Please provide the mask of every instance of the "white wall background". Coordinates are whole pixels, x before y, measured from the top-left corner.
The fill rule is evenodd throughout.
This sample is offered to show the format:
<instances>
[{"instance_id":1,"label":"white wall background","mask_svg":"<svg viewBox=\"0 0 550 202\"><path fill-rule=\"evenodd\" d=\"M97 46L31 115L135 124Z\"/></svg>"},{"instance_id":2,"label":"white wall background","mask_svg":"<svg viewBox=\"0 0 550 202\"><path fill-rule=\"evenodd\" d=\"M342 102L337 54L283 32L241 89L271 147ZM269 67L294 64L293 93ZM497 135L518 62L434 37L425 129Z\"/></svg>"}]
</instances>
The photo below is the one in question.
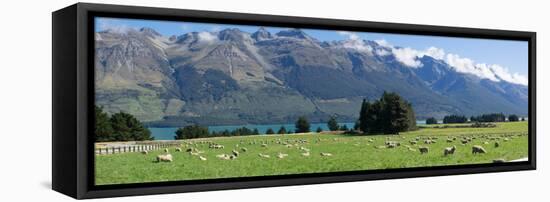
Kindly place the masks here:
<instances>
[{"instance_id":1,"label":"white wall background","mask_svg":"<svg viewBox=\"0 0 550 202\"><path fill-rule=\"evenodd\" d=\"M547 146L550 118L542 115L549 113L550 92L545 88L550 87L550 80L545 80L545 75L549 77L550 53L550 31L548 6L545 1L496 1L458 0L452 1L430 0L381 0L375 1L327 0L323 1L275 0L268 1L252 0L196 0L190 1L148 0L92 1L89 2L224 11L362 20L500 29L536 31L538 35L538 133L538 170L532 171L391 180L239 190L102 199L109 201L227 201L340 201L344 200L359 201L474 201L520 201L526 199L549 199L548 191L550 175L548 155L550 150ZM51 180L51 12L74 3L68 0L42 1L1 1L0 22L0 176L0 201L67 201L71 199L50 190Z\"/></svg>"}]
</instances>

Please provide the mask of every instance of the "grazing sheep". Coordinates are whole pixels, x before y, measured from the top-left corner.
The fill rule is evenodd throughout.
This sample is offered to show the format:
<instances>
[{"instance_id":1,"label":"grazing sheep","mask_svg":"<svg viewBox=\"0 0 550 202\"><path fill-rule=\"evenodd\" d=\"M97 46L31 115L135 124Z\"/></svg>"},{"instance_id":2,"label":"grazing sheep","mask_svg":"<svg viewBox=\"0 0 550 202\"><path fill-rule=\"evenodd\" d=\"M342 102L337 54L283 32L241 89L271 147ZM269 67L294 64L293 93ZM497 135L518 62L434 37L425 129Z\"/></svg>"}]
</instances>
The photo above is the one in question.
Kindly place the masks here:
<instances>
[{"instance_id":1,"label":"grazing sheep","mask_svg":"<svg viewBox=\"0 0 550 202\"><path fill-rule=\"evenodd\" d=\"M388 144L387 143L386 148L395 148L397 145L394 143L390 143L392 144Z\"/></svg>"},{"instance_id":2,"label":"grazing sheep","mask_svg":"<svg viewBox=\"0 0 550 202\"><path fill-rule=\"evenodd\" d=\"M410 141L408 142L412 145L415 145L419 142L415 141Z\"/></svg>"},{"instance_id":3,"label":"grazing sheep","mask_svg":"<svg viewBox=\"0 0 550 202\"><path fill-rule=\"evenodd\" d=\"M238 157L234 155L230 155L229 158L231 160L233 160L237 158Z\"/></svg>"},{"instance_id":4,"label":"grazing sheep","mask_svg":"<svg viewBox=\"0 0 550 202\"><path fill-rule=\"evenodd\" d=\"M482 144L488 144L490 143L486 141Z\"/></svg>"},{"instance_id":5,"label":"grazing sheep","mask_svg":"<svg viewBox=\"0 0 550 202\"><path fill-rule=\"evenodd\" d=\"M159 155L156 158L157 162L172 162L173 160L172 155L170 154L166 154L162 155L163 154Z\"/></svg>"},{"instance_id":6,"label":"grazing sheep","mask_svg":"<svg viewBox=\"0 0 550 202\"><path fill-rule=\"evenodd\" d=\"M474 145L472 148L472 154L482 153L486 153L486 151L483 147L478 145Z\"/></svg>"},{"instance_id":7,"label":"grazing sheep","mask_svg":"<svg viewBox=\"0 0 550 202\"><path fill-rule=\"evenodd\" d=\"M444 149L444 156L455 154L454 153L456 149L456 146L452 146L454 147L448 147Z\"/></svg>"},{"instance_id":8,"label":"grazing sheep","mask_svg":"<svg viewBox=\"0 0 550 202\"><path fill-rule=\"evenodd\" d=\"M239 152L235 150L232 150L233 155L237 157L239 156Z\"/></svg>"},{"instance_id":9,"label":"grazing sheep","mask_svg":"<svg viewBox=\"0 0 550 202\"><path fill-rule=\"evenodd\" d=\"M427 147L419 147L419 152L420 150L421 154L428 153L429 152L429 148Z\"/></svg>"},{"instance_id":10,"label":"grazing sheep","mask_svg":"<svg viewBox=\"0 0 550 202\"><path fill-rule=\"evenodd\" d=\"M433 142L434 141L427 139L429 140L425 140L424 143L427 144L432 144Z\"/></svg>"},{"instance_id":11,"label":"grazing sheep","mask_svg":"<svg viewBox=\"0 0 550 202\"><path fill-rule=\"evenodd\" d=\"M462 139L461 142L463 144L467 144L468 142L468 140L464 139Z\"/></svg>"},{"instance_id":12,"label":"grazing sheep","mask_svg":"<svg viewBox=\"0 0 550 202\"><path fill-rule=\"evenodd\" d=\"M224 149L224 146L219 144L212 144L208 147L210 148L215 149Z\"/></svg>"},{"instance_id":13,"label":"grazing sheep","mask_svg":"<svg viewBox=\"0 0 550 202\"><path fill-rule=\"evenodd\" d=\"M372 139L367 139L369 140L367 141L372 143L374 140Z\"/></svg>"},{"instance_id":14,"label":"grazing sheep","mask_svg":"<svg viewBox=\"0 0 550 202\"><path fill-rule=\"evenodd\" d=\"M145 154L144 155L148 154L148 151L147 150L143 150L142 152L141 150L141 154Z\"/></svg>"},{"instance_id":15,"label":"grazing sheep","mask_svg":"<svg viewBox=\"0 0 550 202\"><path fill-rule=\"evenodd\" d=\"M186 152L190 152L193 151L193 148L190 148L186 149Z\"/></svg>"},{"instance_id":16,"label":"grazing sheep","mask_svg":"<svg viewBox=\"0 0 550 202\"><path fill-rule=\"evenodd\" d=\"M265 154L259 153L259 156L263 158L270 158L270 156Z\"/></svg>"},{"instance_id":17,"label":"grazing sheep","mask_svg":"<svg viewBox=\"0 0 550 202\"><path fill-rule=\"evenodd\" d=\"M176 148L175 151L177 152L181 152L183 150L180 148Z\"/></svg>"},{"instance_id":18,"label":"grazing sheep","mask_svg":"<svg viewBox=\"0 0 550 202\"><path fill-rule=\"evenodd\" d=\"M306 153L301 153L301 155L306 157L310 156L310 153L308 152L304 152Z\"/></svg>"},{"instance_id":19,"label":"grazing sheep","mask_svg":"<svg viewBox=\"0 0 550 202\"><path fill-rule=\"evenodd\" d=\"M321 152L320 155L323 156L332 156L332 154L331 153L327 153Z\"/></svg>"},{"instance_id":20,"label":"grazing sheep","mask_svg":"<svg viewBox=\"0 0 550 202\"><path fill-rule=\"evenodd\" d=\"M509 141L509 138L505 138L503 139L505 142Z\"/></svg>"},{"instance_id":21,"label":"grazing sheep","mask_svg":"<svg viewBox=\"0 0 550 202\"><path fill-rule=\"evenodd\" d=\"M277 158L280 158L281 159L288 156L288 154L281 153L279 152L277 156Z\"/></svg>"},{"instance_id":22,"label":"grazing sheep","mask_svg":"<svg viewBox=\"0 0 550 202\"><path fill-rule=\"evenodd\" d=\"M203 161L206 161L208 159L202 156L199 156L199 159Z\"/></svg>"},{"instance_id":23,"label":"grazing sheep","mask_svg":"<svg viewBox=\"0 0 550 202\"><path fill-rule=\"evenodd\" d=\"M495 159L494 158L493 163L505 163L505 160L503 159Z\"/></svg>"},{"instance_id":24,"label":"grazing sheep","mask_svg":"<svg viewBox=\"0 0 550 202\"><path fill-rule=\"evenodd\" d=\"M261 144L261 147L267 147L267 144Z\"/></svg>"},{"instance_id":25,"label":"grazing sheep","mask_svg":"<svg viewBox=\"0 0 550 202\"><path fill-rule=\"evenodd\" d=\"M220 154L215 156L218 158L224 160L229 160L230 158L230 156L226 154Z\"/></svg>"},{"instance_id":26,"label":"grazing sheep","mask_svg":"<svg viewBox=\"0 0 550 202\"><path fill-rule=\"evenodd\" d=\"M164 151L166 153L168 153L169 152L167 148L165 148Z\"/></svg>"},{"instance_id":27,"label":"grazing sheep","mask_svg":"<svg viewBox=\"0 0 550 202\"><path fill-rule=\"evenodd\" d=\"M247 148L243 147L241 149L242 152L247 152L249 150Z\"/></svg>"},{"instance_id":28,"label":"grazing sheep","mask_svg":"<svg viewBox=\"0 0 550 202\"><path fill-rule=\"evenodd\" d=\"M451 139L447 139L446 142L448 143L452 143L454 141Z\"/></svg>"},{"instance_id":29,"label":"grazing sheep","mask_svg":"<svg viewBox=\"0 0 550 202\"><path fill-rule=\"evenodd\" d=\"M496 148L500 146L499 142L498 141L494 143L494 147Z\"/></svg>"}]
</instances>

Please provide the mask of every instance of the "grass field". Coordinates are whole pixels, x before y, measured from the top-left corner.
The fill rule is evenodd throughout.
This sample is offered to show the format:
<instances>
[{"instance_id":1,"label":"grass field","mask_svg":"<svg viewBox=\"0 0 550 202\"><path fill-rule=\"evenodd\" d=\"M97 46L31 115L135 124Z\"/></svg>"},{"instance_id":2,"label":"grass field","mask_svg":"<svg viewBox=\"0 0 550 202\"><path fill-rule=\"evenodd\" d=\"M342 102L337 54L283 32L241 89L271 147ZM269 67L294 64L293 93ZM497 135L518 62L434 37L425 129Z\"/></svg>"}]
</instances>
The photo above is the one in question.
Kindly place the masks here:
<instances>
[{"instance_id":1,"label":"grass field","mask_svg":"<svg viewBox=\"0 0 550 202\"><path fill-rule=\"evenodd\" d=\"M225 137L191 140L187 140L182 145L183 152L176 152L174 147L169 150L173 157L173 162L166 162L156 163L156 156L164 151L152 151L148 154L134 153L129 153L102 155L96 155L96 185L203 179L309 173L399 168L468 164L491 163L495 159L503 159L507 161L527 157L528 153L528 122L512 122L510 123L498 123L496 128L426 128L394 135L357 136L333 134L308 134L232 137ZM232 149L240 152L237 158L232 160L224 160L215 156L221 154L232 154ZM482 154L472 154L472 145L482 145L488 153ZM198 154L208 160L202 160L196 155L184 151L188 148L195 148L205 153ZM444 147L457 146L456 152L452 155L444 156ZM386 141L398 141L401 145L394 148L383 148ZM224 149L210 149L207 142L224 145ZM421 154L418 150L418 146L426 146L430 148L428 154ZM436 143L425 145L424 140L429 138L436 138ZM310 150L310 156L302 156L305 151L300 149L301 146ZM460 143L463 138L472 138L471 142L464 144ZM416 145L411 145L408 141L420 139ZM283 158L277 158L278 153L289 154ZM271 158L261 158L259 153L269 155ZM493 147L495 140L501 144L498 148ZM333 154L331 156L321 156L320 152ZM445 141L453 137L457 139L452 142ZM242 147L247 148L246 152L242 152ZM268 145L263 148L262 143Z\"/></svg>"}]
</instances>

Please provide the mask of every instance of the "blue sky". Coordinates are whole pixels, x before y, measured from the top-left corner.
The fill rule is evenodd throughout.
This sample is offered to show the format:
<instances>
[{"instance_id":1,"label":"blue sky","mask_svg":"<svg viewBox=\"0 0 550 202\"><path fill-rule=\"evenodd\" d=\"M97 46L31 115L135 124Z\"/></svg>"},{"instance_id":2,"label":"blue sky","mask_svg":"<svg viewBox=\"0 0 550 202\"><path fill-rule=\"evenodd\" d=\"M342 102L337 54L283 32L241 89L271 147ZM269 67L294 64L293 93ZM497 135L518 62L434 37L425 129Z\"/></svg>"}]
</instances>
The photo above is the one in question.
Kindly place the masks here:
<instances>
[{"instance_id":1,"label":"blue sky","mask_svg":"<svg viewBox=\"0 0 550 202\"><path fill-rule=\"evenodd\" d=\"M353 35L365 40L384 40L395 46L402 47L408 47L417 50L425 50L431 47L436 47L443 50L447 53L457 54L462 58L468 58L476 63L495 64L507 68L510 74L516 73L526 77L528 73L528 43L523 41L478 39L466 38L444 37L413 35L378 33L358 32L354 32ZM126 29L131 28L138 29L142 27L149 27L154 29L163 35L181 35L188 32L200 32L204 31L213 32L222 30L228 28L237 28L246 32L252 33L258 30L260 26L251 26L219 24L165 21L104 18L96 18L96 31L100 31L111 28ZM337 30L322 30L302 29L307 34L322 41L342 40L351 38L349 34L343 34ZM269 32L275 33L288 28L274 27L265 27Z\"/></svg>"}]
</instances>

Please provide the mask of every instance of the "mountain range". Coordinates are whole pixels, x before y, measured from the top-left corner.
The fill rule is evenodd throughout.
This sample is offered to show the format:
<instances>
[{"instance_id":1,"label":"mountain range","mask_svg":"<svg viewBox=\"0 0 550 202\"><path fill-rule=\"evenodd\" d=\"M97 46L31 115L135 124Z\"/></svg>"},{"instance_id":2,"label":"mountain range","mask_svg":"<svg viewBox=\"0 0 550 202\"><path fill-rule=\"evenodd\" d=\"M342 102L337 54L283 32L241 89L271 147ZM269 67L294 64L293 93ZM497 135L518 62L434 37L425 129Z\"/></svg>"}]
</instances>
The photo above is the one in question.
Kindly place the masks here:
<instances>
[{"instance_id":1,"label":"mountain range","mask_svg":"<svg viewBox=\"0 0 550 202\"><path fill-rule=\"evenodd\" d=\"M376 99L385 91L397 92L412 104L418 118L434 117L439 118L449 114L476 115L495 112L523 115L527 114L528 93L527 86L502 80L497 81L481 78L472 74L458 72L444 61L425 55L417 58L423 66L411 68L398 60L390 48L369 40L320 41L299 29L290 29L274 33L262 28L252 34L235 28L212 32L191 32L178 36L163 36L153 29L144 27L138 30L117 31L111 30L95 32L95 73L96 103L110 113L124 111L132 114L152 126L179 126L192 123L210 125L243 124L293 123L298 116L307 115L312 122L320 122L335 114L342 121L356 120L362 99Z\"/></svg>"}]
</instances>

